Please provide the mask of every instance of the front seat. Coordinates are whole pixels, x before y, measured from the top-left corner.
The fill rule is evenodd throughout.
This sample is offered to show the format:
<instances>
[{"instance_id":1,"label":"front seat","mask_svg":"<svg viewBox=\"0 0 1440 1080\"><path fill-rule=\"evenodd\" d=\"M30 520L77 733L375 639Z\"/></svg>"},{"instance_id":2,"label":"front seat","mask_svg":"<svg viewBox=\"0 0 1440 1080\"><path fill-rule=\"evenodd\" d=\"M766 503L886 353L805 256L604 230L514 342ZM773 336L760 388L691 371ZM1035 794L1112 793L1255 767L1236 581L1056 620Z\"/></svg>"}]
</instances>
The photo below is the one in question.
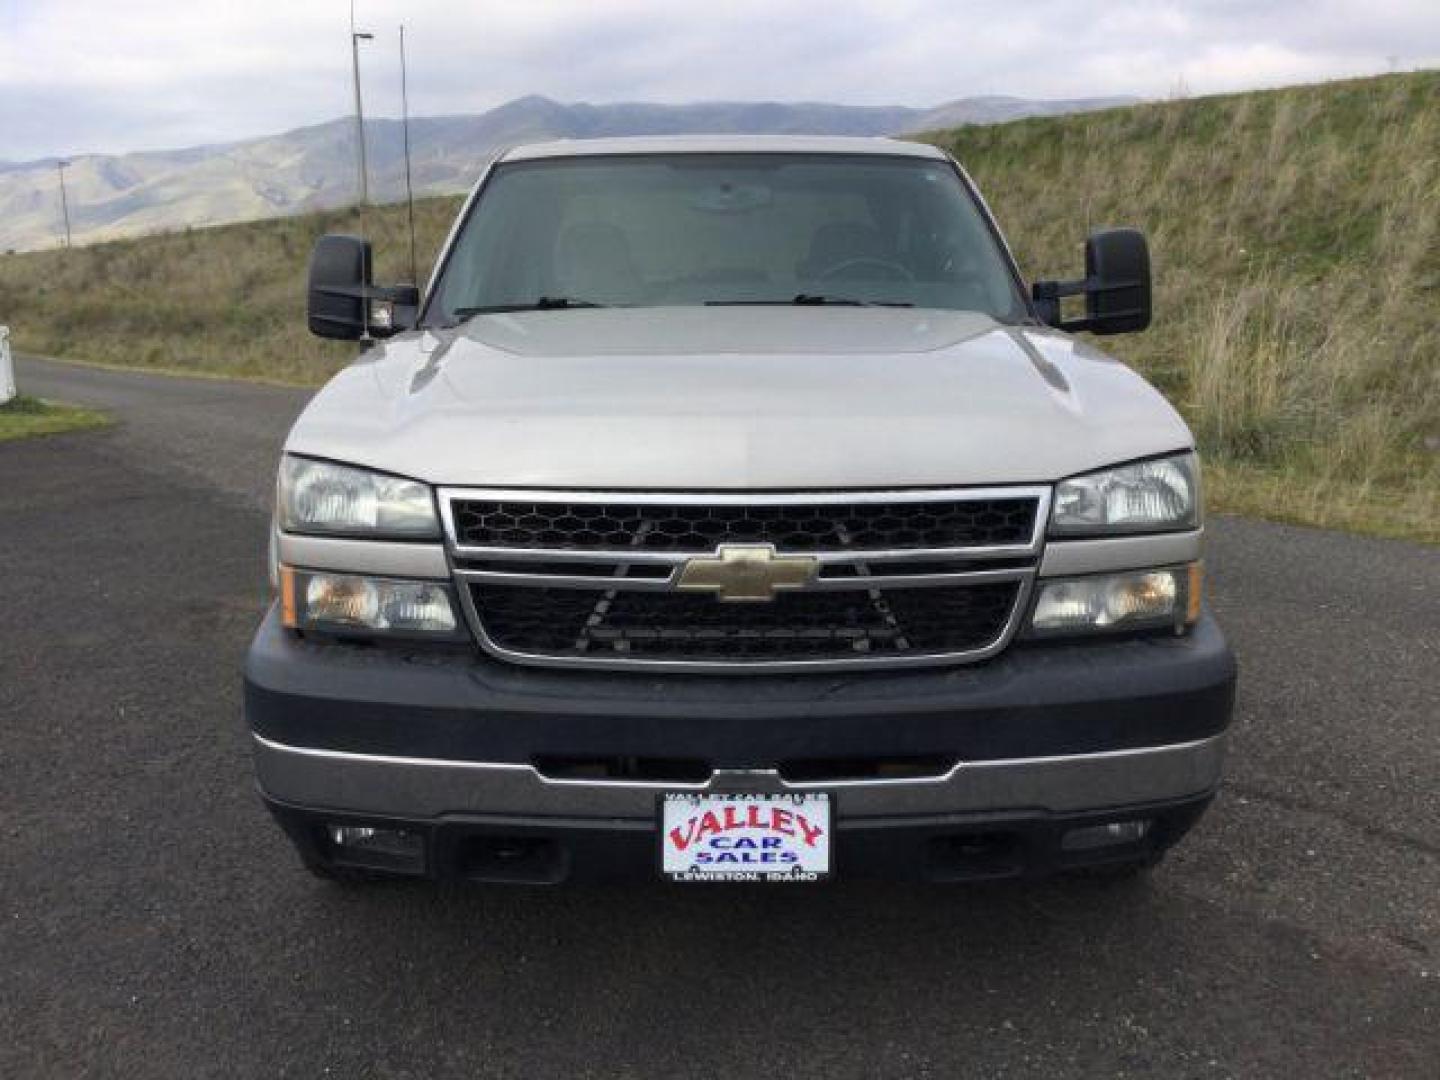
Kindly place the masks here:
<instances>
[{"instance_id":1,"label":"front seat","mask_svg":"<svg viewBox=\"0 0 1440 1080\"><path fill-rule=\"evenodd\" d=\"M606 304L622 304L639 302L643 283L635 264L629 241L622 230L607 222L584 222L567 226L560 235L556 247L556 278L563 296L569 299Z\"/></svg>"}]
</instances>

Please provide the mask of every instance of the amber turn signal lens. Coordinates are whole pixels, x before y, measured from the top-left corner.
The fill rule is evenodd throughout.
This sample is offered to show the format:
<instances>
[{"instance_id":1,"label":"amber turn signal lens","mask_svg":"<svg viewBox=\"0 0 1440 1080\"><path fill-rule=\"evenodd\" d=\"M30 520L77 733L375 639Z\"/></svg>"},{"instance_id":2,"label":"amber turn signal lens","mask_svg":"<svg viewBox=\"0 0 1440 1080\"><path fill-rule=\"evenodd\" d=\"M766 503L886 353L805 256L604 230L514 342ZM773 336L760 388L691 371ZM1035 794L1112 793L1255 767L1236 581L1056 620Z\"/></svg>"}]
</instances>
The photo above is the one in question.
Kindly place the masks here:
<instances>
[{"instance_id":1,"label":"amber turn signal lens","mask_svg":"<svg viewBox=\"0 0 1440 1080\"><path fill-rule=\"evenodd\" d=\"M1203 563L1198 561L1188 565L1188 576L1187 599L1185 622L1187 626L1193 626L1200 619L1203 590Z\"/></svg>"},{"instance_id":2,"label":"amber turn signal lens","mask_svg":"<svg viewBox=\"0 0 1440 1080\"><path fill-rule=\"evenodd\" d=\"M299 629L299 621L297 612L296 591L296 576L294 570L290 566L280 565L279 570L280 594L282 625L289 629Z\"/></svg>"}]
</instances>

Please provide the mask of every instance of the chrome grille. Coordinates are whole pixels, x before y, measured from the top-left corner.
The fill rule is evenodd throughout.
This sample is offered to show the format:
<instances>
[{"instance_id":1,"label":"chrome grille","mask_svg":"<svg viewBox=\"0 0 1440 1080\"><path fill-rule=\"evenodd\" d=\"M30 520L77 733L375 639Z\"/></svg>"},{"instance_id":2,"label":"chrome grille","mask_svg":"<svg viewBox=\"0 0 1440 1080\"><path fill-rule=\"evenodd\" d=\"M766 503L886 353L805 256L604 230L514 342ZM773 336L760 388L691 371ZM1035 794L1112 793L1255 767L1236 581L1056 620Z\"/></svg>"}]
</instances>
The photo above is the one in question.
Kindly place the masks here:
<instances>
[{"instance_id":1,"label":"chrome grille","mask_svg":"<svg viewBox=\"0 0 1440 1080\"><path fill-rule=\"evenodd\" d=\"M491 640L506 651L576 659L735 662L858 660L903 656L912 653L953 653L982 647L998 638L1015 603L1019 581L937 588L848 590L779 594L771 604L720 603L707 596L615 589L531 588L486 582L471 584L473 600Z\"/></svg>"},{"instance_id":2,"label":"chrome grille","mask_svg":"<svg viewBox=\"0 0 1440 1080\"><path fill-rule=\"evenodd\" d=\"M1049 488L772 494L676 494L453 490L439 492L450 551L467 616L484 649L518 663L694 670L802 670L963 662L990 657L1006 646L1031 593L1049 501ZM707 561L736 545L770 545L779 560L813 559L816 573L801 585L755 603L676 589L691 560Z\"/></svg>"},{"instance_id":3,"label":"chrome grille","mask_svg":"<svg viewBox=\"0 0 1440 1080\"><path fill-rule=\"evenodd\" d=\"M1036 501L1033 497L998 497L985 499L918 501L899 504L879 502L724 504L645 502L564 502L460 498L452 505L457 539L462 546L529 548L571 551L640 549L650 551L711 551L720 543L770 543L787 552L809 552L844 547L889 550L952 548L1027 543L1034 529Z\"/></svg>"}]
</instances>

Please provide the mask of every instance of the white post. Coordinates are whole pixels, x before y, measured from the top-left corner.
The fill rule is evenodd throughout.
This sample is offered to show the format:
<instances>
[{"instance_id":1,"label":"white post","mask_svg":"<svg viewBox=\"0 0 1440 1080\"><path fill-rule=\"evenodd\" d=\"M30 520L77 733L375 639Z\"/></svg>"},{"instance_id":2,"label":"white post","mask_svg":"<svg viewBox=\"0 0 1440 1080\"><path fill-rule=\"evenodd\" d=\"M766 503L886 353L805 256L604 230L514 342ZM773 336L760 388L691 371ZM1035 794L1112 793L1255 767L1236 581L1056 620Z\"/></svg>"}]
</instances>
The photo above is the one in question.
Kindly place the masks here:
<instances>
[{"instance_id":1,"label":"white post","mask_svg":"<svg viewBox=\"0 0 1440 1080\"><path fill-rule=\"evenodd\" d=\"M9 330L7 326L0 325L0 404L4 404L16 396L17 391L15 381L12 356L9 343Z\"/></svg>"}]
</instances>

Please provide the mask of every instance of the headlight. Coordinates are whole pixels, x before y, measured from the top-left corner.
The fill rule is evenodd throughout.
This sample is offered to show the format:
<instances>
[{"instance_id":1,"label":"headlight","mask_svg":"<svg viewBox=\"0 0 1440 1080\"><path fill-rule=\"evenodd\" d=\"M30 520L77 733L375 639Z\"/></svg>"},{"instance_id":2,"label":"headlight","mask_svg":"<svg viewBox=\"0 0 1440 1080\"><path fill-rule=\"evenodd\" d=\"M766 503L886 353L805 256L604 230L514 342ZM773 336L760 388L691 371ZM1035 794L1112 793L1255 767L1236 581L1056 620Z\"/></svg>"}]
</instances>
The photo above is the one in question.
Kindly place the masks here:
<instances>
[{"instance_id":1,"label":"headlight","mask_svg":"<svg viewBox=\"0 0 1440 1080\"><path fill-rule=\"evenodd\" d=\"M1039 581L1029 629L1036 636L1168 628L1180 631L1199 619L1202 587L1200 563L1185 566Z\"/></svg>"},{"instance_id":2,"label":"headlight","mask_svg":"<svg viewBox=\"0 0 1440 1080\"><path fill-rule=\"evenodd\" d=\"M1199 520L1199 468L1194 453L1188 453L1110 469L1062 481L1056 487L1049 532L1053 536L1096 535L1158 531L1196 527Z\"/></svg>"},{"instance_id":3,"label":"headlight","mask_svg":"<svg viewBox=\"0 0 1440 1080\"><path fill-rule=\"evenodd\" d=\"M428 485L362 469L287 455L280 466L279 511L282 528L293 532L403 539L435 538L440 532L433 496Z\"/></svg>"},{"instance_id":4,"label":"headlight","mask_svg":"<svg viewBox=\"0 0 1440 1080\"><path fill-rule=\"evenodd\" d=\"M292 629L314 629L330 633L377 633L456 640L463 639L449 588L444 583L374 578L353 575L302 571L282 566L281 571L283 624Z\"/></svg>"}]
</instances>

